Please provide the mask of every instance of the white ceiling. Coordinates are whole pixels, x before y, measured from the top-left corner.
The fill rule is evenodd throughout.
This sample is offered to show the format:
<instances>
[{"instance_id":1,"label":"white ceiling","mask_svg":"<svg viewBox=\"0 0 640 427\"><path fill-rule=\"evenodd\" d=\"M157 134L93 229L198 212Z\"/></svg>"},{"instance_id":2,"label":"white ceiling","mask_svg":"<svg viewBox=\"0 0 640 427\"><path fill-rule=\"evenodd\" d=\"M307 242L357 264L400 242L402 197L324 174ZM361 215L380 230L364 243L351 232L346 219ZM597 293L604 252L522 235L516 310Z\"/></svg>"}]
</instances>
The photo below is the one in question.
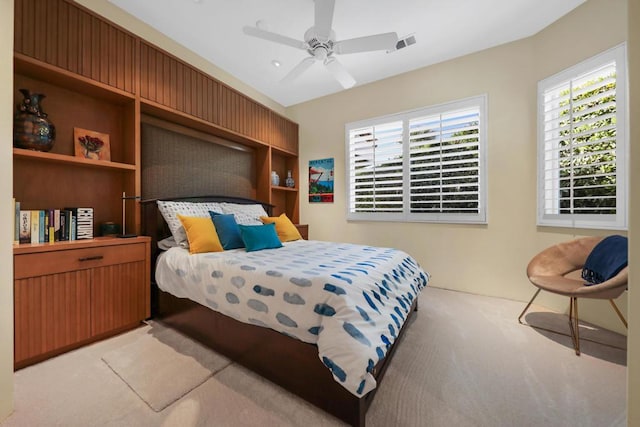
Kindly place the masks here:
<instances>
[{"instance_id":1,"label":"white ceiling","mask_svg":"<svg viewBox=\"0 0 640 427\"><path fill-rule=\"evenodd\" d=\"M337 41L386 32L396 32L399 37L414 35L417 41L415 45L390 53L382 51L339 55L338 59L357 81L357 86L533 35L587 0L336 0L333 24ZM314 0L108 0L114 4L286 107L344 90L319 61L291 84L279 84L280 80L308 54L304 51L245 35L242 31L244 25L255 26L257 21L262 21L261 28L299 40L314 23ZM279 69L272 65L273 59L281 63Z\"/></svg>"}]
</instances>

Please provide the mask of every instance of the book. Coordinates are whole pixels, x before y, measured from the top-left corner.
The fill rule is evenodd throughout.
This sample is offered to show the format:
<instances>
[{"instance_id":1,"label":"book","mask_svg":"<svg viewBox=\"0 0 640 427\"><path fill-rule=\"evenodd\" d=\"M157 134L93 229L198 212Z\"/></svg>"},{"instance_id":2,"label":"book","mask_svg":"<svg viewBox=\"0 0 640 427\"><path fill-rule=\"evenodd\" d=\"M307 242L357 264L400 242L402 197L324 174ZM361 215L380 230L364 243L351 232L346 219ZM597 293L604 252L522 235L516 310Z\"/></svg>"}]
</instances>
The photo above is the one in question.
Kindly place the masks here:
<instances>
[{"instance_id":1,"label":"book","mask_svg":"<svg viewBox=\"0 0 640 427\"><path fill-rule=\"evenodd\" d=\"M39 233L40 229L39 220L40 219L39 212L38 210L32 210L30 211L31 217L31 236L30 243L35 244L39 243Z\"/></svg>"},{"instance_id":2,"label":"book","mask_svg":"<svg viewBox=\"0 0 640 427\"><path fill-rule=\"evenodd\" d=\"M42 243L46 242L45 235L45 231L47 227L45 223L45 211L43 210L38 210L39 222L39 236L38 243Z\"/></svg>"},{"instance_id":3,"label":"book","mask_svg":"<svg viewBox=\"0 0 640 427\"><path fill-rule=\"evenodd\" d=\"M13 198L14 208L14 244L18 244L20 239L19 240L20 234L20 202L15 200L15 198Z\"/></svg>"},{"instance_id":4,"label":"book","mask_svg":"<svg viewBox=\"0 0 640 427\"><path fill-rule=\"evenodd\" d=\"M69 210L64 210L65 222L66 227L65 232L65 239L63 240L73 240L71 239L72 233L71 231L72 227L72 212Z\"/></svg>"},{"instance_id":5,"label":"book","mask_svg":"<svg viewBox=\"0 0 640 427\"><path fill-rule=\"evenodd\" d=\"M65 210L60 210L59 213L59 222L58 241L64 241L68 240L67 235L67 226L66 219Z\"/></svg>"},{"instance_id":6,"label":"book","mask_svg":"<svg viewBox=\"0 0 640 427\"><path fill-rule=\"evenodd\" d=\"M72 208L65 208L70 210L76 218L75 225L75 235L77 239L93 239L93 208L70 207Z\"/></svg>"},{"instance_id":7,"label":"book","mask_svg":"<svg viewBox=\"0 0 640 427\"><path fill-rule=\"evenodd\" d=\"M53 224L54 228L54 241L59 241L60 239L60 211L59 209L55 209L53 210L54 214L54 220Z\"/></svg>"},{"instance_id":8,"label":"book","mask_svg":"<svg viewBox=\"0 0 640 427\"><path fill-rule=\"evenodd\" d=\"M71 214L70 240L77 240L77 216L73 214L73 211Z\"/></svg>"},{"instance_id":9,"label":"book","mask_svg":"<svg viewBox=\"0 0 640 427\"><path fill-rule=\"evenodd\" d=\"M20 218L19 222L20 226L19 233L19 243L31 243L31 212L28 210L20 210Z\"/></svg>"},{"instance_id":10,"label":"book","mask_svg":"<svg viewBox=\"0 0 640 427\"><path fill-rule=\"evenodd\" d=\"M48 242L51 243L55 242L55 210L53 209L49 209L47 210L48 220L49 231L48 234Z\"/></svg>"}]
</instances>

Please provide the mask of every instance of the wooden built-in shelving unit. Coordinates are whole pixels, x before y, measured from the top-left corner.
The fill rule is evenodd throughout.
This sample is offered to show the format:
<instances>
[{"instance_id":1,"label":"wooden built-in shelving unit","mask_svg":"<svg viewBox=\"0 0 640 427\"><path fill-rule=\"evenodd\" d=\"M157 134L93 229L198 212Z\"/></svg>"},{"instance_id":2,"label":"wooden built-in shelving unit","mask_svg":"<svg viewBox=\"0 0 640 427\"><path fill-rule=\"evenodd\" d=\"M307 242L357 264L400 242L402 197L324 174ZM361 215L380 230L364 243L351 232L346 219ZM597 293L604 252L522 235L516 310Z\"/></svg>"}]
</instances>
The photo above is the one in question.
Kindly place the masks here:
<instances>
[{"instance_id":1,"label":"wooden built-in shelving unit","mask_svg":"<svg viewBox=\"0 0 640 427\"><path fill-rule=\"evenodd\" d=\"M21 87L47 96L40 105L56 128L56 141L50 153L13 148L14 196L24 210L57 209L68 207L92 207L94 211L94 235L98 236L99 224L109 221L121 222L123 191L128 195L141 195L141 116L151 116L250 147L255 153L256 199L274 205L274 214L286 213L296 224L299 220L299 189L270 185L270 176L273 169L284 179L290 169L297 185L299 178L298 155L298 125L225 84L70 0L16 0L14 35L14 105L22 102ZM115 238L16 246L14 251L16 310L16 366L22 366L134 325L148 315L149 261L149 239L140 237L133 240ZM107 133L110 140L110 161L90 160L74 156L73 127ZM127 206L126 228L128 232L141 232L141 212L138 203L132 202ZM52 295L62 296L55 302L56 319L30 315L44 309L45 300ZM96 251L106 262L74 265L74 257ZM27 336L34 333L55 334L65 332L52 341ZM31 270L31 261L46 262L50 269ZM70 266L58 272L56 264ZM121 252L135 254L122 258Z\"/></svg>"}]
</instances>

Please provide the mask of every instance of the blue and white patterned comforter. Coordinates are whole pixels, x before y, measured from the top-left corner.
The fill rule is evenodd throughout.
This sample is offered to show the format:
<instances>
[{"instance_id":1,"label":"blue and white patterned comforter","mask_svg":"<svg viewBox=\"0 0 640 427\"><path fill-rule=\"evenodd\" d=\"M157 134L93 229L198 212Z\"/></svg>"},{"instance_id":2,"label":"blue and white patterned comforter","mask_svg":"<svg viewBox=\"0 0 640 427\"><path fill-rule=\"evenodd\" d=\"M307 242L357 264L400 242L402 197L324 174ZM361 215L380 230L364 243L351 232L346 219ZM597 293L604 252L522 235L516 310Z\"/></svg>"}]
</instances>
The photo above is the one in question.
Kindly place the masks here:
<instances>
[{"instance_id":1,"label":"blue and white patterned comforter","mask_svg":"<svg viewBox=\"0 0 640 427\"><path fill-rule=\"evenodd\" d=\"M156 269L156 281L161 289L178 297L190 299L243 322L268 327L306 342L317 344L320 359L332 372L335 379L354 395L362 396L376 387L376 381L371 372L376 363L383 358L396 337L408 314L411 305L430 278L412 257L400 250L350 244L303 240L285 243L282 248L250 252L240 249L222 252L190 255L184 248L173 248L160 255Z\"/></svg>"}]
</instances>

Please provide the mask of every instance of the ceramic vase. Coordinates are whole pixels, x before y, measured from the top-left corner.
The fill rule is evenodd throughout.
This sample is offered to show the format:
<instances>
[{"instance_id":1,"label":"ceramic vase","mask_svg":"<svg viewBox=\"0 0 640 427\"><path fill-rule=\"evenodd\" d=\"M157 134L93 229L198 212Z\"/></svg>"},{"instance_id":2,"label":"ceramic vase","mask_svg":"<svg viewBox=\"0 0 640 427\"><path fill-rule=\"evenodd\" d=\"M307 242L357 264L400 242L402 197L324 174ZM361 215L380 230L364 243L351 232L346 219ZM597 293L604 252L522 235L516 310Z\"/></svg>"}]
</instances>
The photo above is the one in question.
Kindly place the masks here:
<instances>
[{"instance_id":1,"label":"ceramic vase","mask_svg":"<svg viewBox=\"0 0 640 427\"><path fill-rule=\"evenodd\" d=\"M17 106L18 110L14 118L14 146L20 148L42 151L50 151L55 143L55 127L48 118L41 108L41 101L45 98L45 94L32 94L28 89L19 89L23 96L22 103Z\"/></svg>"},{"instance_id":2,"label":"ceramic vase","mask_svg":"<svg viewBox=\"0 0 640 427\"><path fill-rule=\"evenodd\" d=\"M295 187L295 182L292 176L292 172L289 170L287 174L287 179L286 177L285 184L286 186L291 188Z\"/></svg>"},{"instance_id":3,"label":"ceramic vase","mask_svg":"<svg viewBox=\"0 0 640 427\"><path fill-rule=\"evenodd\" d=\"M280 182L280 179L278 175L275 171L272 171L271 180L272 185L275 186L279 186Z\"/></svg>"}]
</instances>

